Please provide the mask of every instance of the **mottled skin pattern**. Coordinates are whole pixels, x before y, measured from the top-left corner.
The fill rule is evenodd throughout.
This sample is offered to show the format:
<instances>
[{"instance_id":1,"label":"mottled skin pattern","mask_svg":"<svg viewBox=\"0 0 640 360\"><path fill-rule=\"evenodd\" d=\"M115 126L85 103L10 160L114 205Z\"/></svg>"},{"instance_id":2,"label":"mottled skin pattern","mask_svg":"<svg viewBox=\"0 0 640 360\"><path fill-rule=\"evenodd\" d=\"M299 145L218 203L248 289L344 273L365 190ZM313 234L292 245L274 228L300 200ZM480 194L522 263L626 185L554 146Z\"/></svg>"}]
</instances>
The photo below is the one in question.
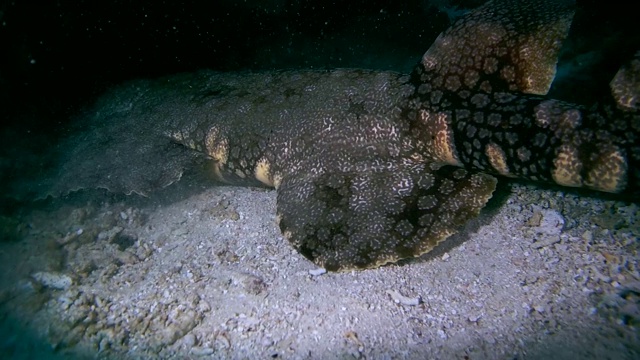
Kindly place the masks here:
<instances>
[{"instance_id":1,"label":"mottled skin pattern","mask_svg":"<svg viewBox=\"0 0 640 360\"><path fill-rule=\"evenodd\" d=\"M640 60L636 59L620 71L612 83L611 103L592 110L544 97L555 75L556 57L573 18L572 1L532 0L493 0L462 18L438 38L410 75L366 70L303 71L233 74L202 72L128 84L107 95L92 114L95 128L76 148L52 193L96 184L111 190L144 194L178 180L184 169L201 154L212 161L214 177L231 184L275 186L279 225L284 235L300 253L322 267L336 271L370 268L427 253L465 222L478 214L496 188L494 174L611 192L637 194L640 180L640 121L637 100L640 93ZM91 172L91 177L77 174L98 162L101 170ZM104 147L116 136L119 140Z\"/></svg>"},{"instance_id":2,"label":"mottled skin pattern","mask_svg":"<svg viewBox=\"0 0 640 360\"><path fill-rule=\"evenodd\" d=\"M230 90L221 97L217 94L201 100L214 109L215 121L194 122L192 118L173 119L168 135L173 139L208 155L215 161L215 175L221 180L234 184L262 184L278 188L278 221L283 233L302 254L330 270L374 267L427 252L454 232L454 228L475 215L489 198L496 184L493 177L450 167L443 167L417 152L417 142L410 136L410 124L403 120L402 99L408 99L414 92L409 76L395 73L354 70L336 70L328 72L283 72L269 75L259 74L244 76L241 84L227 82L221 87Z\"/></svg>"},{"instance_id":3,"label":"mottled skin pattern","mask_svg":"<svg viewBox=\"0 0 640 360\"><path fill-rule=\"evenodd\" d=\"M538 2L494 2L492 6L484 6L457 23L439 37L412 74L412 81L418 90L407 108L417 138L424 139L426 151L433 157L450 164L506 176L527 178L536 181L555 182L564 186L584 187L607 192L620 192L639 184L640 143L637 138L640 122L634 107L612 107L595 111L539 96L518 93L545 94L552 80L556 54L570 24L572 9L566 1L542 1ZM429 140L429 134L442 132L449 140L444 148ZM613 93L630 82L612 83Z\"/></svg>"}]
</instances>

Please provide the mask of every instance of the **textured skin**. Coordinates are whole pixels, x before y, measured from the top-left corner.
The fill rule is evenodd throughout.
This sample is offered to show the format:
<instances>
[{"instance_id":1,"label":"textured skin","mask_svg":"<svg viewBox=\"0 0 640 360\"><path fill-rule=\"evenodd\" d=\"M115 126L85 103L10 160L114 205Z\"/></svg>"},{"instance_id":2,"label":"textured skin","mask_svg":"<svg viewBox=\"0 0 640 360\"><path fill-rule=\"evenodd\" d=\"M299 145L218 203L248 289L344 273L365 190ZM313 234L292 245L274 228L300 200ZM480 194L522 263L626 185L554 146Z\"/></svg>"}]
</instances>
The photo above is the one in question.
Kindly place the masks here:
<instances>
[{"instance_id":1,"label":"textured skin","mask_svg":"<svg viewBox=\"0 0 640 360\"><path fill-rule=\"evenodd\" d=\"M560 45L567 33L573 13L571 1L533 0L494 0L463 17L437 39L410 75L364 70L300 71L228 74L208 71L128 84L108 94L89 115L93 128L85 130L66 164L49 192L57 193L88 186L144 194L178 180L184 170L198 161L212 161L214 177L231 184L272 186L278 190L278 223L285 237L303 255L323 267L335 271L369 268L426 253L454 232L459 225L478 214L496 188L494 174L606 191L637 193L640 176L638 97L640 93L640 60L636 59L618 73L611 83L612 101L598 109L585 108L544 97L555 75L555 64Z\"/></svg>"},{"instance_id":2,"label":"textured skin","mask_svg":"<svg viewBox=\"0 0 640 360\"><path fill-rule=\"evenodd\" d=\"M510 177L521 177L536 181L555 182L564 186L584 187L607 192L618 192L637 187L640 180L637 173L640 149L637 137L640 126L636 107L614 107L598 111L590 111L575 105L530 94L546 94L555 73L555 61L562 39L566 36L572 15L572 4L562 1L496 1L485 5L455 24L438 38L411 75L417 90L406 109L416 138L423 139L425 151L432 157L447 163ZM612 82L612 90L618 105L638 95L638 79L629 76L638 74L638 67L627 71L627 78ZM429 134L443 134L431 142ZM628 88L633 83L637 88Z\"/></svg>"}]
</instances>

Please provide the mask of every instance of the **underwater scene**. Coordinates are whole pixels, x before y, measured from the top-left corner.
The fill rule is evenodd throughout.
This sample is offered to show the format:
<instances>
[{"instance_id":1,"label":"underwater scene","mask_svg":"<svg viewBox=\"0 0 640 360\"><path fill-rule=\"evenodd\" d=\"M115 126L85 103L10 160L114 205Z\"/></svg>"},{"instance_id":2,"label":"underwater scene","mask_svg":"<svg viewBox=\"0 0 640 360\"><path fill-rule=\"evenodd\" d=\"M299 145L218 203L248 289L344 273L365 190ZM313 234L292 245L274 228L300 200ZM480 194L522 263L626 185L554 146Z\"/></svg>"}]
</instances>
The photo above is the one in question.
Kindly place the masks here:
<instances>
[{"instance_id":1,"label":"underwater scene","mask_svg":"<svg viewBox=\"0 0 640 360\"><path fill-rule=\"evenodd\" d=\"M186 2L138 2L118 0L107 3L64 0L31 4L11 0L0 3L0 128L0 359L452 359L638 359L640 352L640 40L634 12L615 2L558 0L435 0L326 2L293 0Z\"/></svg>"}]
</instances>

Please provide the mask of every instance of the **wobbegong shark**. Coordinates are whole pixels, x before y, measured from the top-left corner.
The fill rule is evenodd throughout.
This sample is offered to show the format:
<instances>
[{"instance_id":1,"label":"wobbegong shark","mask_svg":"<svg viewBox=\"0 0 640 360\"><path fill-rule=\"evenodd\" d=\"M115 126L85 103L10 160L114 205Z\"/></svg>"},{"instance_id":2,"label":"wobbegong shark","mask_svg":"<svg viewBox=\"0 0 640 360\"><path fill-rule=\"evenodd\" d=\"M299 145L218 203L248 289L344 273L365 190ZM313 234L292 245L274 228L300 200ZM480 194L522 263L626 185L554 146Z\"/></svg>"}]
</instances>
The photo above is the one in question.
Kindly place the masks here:
<instances>
[{"instance_id":1,"label":"wobbegong shark","mask_svg":"<svg viewBox=\"0 0 640 360\"><path fill-rule=\"evenodd\" d=\"M228 73L205 71L126 83L104 95L84 115L85 129L68 140L73 146L43 194L58 195L82 188L98 187L127 194L136 193L146 196L179 180L184 171L200 161L210 162L213 177L229 184L274 187L277 191L277 222L284 236L299 253L330 272L372 268L427 253L481 211L494 192L498 177L520 178L613 193L628 193L636 199L640 183L640 116L637 109L640 92L640 54L622 67L610 83L611 100L593 109L545 97L555 76L558 54L570 27L574 11L573 0L493 0L466 14L441 33L410 74L357 69Z\"/></svg>"}]
</instances>

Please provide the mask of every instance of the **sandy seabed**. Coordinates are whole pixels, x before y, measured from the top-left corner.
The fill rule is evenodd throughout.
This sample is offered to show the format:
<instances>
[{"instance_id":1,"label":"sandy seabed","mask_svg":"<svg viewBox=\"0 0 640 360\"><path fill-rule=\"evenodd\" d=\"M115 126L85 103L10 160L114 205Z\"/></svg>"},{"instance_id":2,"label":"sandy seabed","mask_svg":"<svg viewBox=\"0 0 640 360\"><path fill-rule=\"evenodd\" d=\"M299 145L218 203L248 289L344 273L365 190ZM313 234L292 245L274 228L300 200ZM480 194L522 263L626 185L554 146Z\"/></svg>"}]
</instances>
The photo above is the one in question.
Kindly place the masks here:
<instances>
[{"instance_id":1,"label":"sandy seabed","mask_svg":"<svg viewBox=\"0 0 640 360\"><path fill-rule=\"evenodd\" d=\"M416 259L361 272L324 273L290 247L275 225L275 192L261 189L208 185L188 178L150 197L118 196L102 191L82 191L63 198L37 202L12 217L2 217L3 240L0 244L0 307L2 323L0 349L4 359L62 358L137 359L191 358L274 359L637 359L640 355L640 341L637 328L640 321L639 206L586 192L570 192L518 183L503 183L484 212L433 252Z\"/></svg>"}]
</instances>

